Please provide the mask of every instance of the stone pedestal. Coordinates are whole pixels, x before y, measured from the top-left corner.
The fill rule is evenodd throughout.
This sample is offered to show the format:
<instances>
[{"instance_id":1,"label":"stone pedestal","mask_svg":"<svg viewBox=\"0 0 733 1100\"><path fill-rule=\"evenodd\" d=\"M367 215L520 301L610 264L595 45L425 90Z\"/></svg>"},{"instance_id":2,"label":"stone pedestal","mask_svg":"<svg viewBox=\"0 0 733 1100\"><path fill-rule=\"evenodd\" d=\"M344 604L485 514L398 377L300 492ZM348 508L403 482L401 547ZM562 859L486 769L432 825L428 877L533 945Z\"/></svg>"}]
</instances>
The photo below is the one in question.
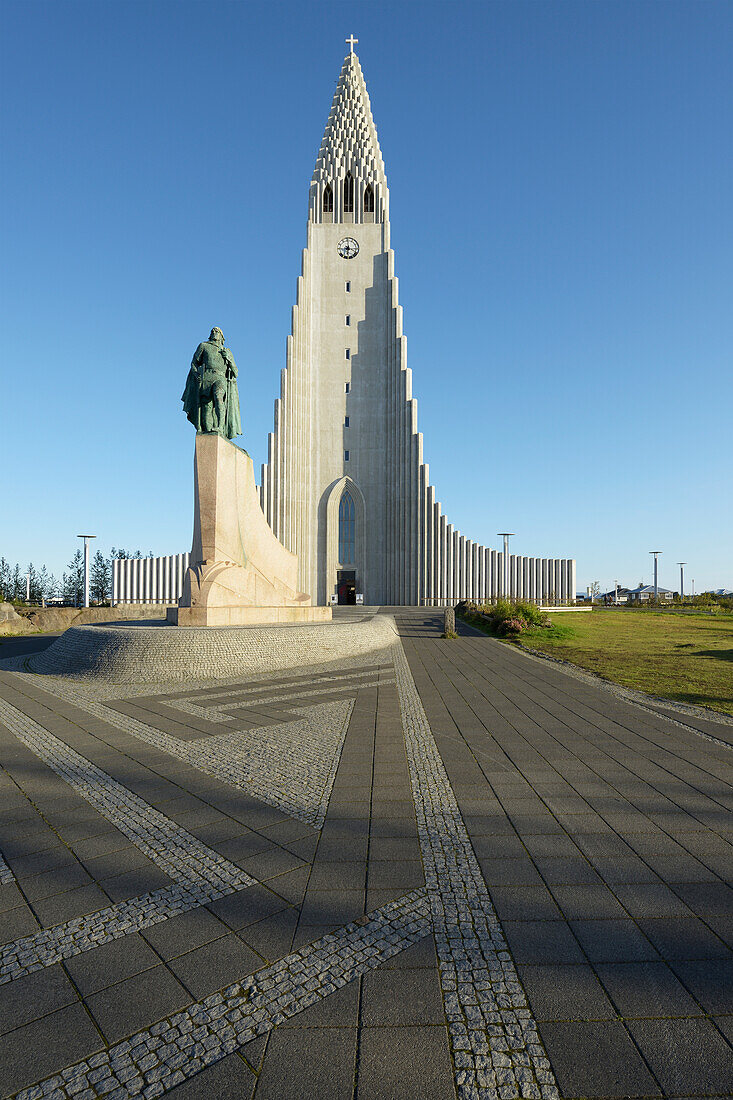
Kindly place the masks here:
<instances>
[{"instance_id":1,"label":"stone pedestal","mask_svg":"<svg viewBox=\"0 0 733 1100\"><path fill-rule=\"evenodd\" d=\"M253 623L307 623L331 620L331 607L312 607L309 594L297 591L297 557L284 548L268 526L259 503L251 457L232 443L216 435L199 434L196 438L194 469L194 530L190 565L185 577L183 593L177 607L168 611L168 622L180 626L232 626Z\"/></svg>"}]
</instances>

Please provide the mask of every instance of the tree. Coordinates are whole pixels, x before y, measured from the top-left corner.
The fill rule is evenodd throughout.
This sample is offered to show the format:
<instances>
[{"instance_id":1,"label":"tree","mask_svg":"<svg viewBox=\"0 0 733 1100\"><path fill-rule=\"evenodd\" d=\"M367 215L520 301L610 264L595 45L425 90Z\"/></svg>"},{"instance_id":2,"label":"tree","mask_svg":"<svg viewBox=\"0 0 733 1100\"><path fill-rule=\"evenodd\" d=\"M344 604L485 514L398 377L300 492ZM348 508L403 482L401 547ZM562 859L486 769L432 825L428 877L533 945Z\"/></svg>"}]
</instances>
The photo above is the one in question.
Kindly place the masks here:
<instances>
[{"instance_id":1,"label":"tree","mask_svg":"<svg viewBox=\"0 0 733 1100\"><path fill-rule=\"evenodd\" d=\"M42 596L40 581L40 574L34 567L33 563L29 563L27 571L29 578L28 590L29 596L29 602L32 604L40 604Z\"/></svg>"},{"instance_id":2,"label":"tree","mask_svg":"<svg viewBox=\"0 0 733 1100\"><path fill-rule=\"evenodd\" d=\"M0 557L0 601L10 600L11 592L12 574L10 564L4 557Z\"/></svg>"},{"instance_id":3,"label":"tree","mask_svg":"<svg viewBox=\"0 0 733 1100\"><path fill-rule=\"evenodd\" d=\"M597 581L593 581L590 587L591 602L597 601L600 595L600 583Z\"/></svg>"},{"instance_id":4,"label":"tree","mask_svg":"<svg viewBox=\"0 0 733 1100\"><path fill-rule=\"evenodd\" d=\"M98 602L104 602L110 598L111 573L111 562L98 550L92 560L90 571L90 590L91 598Z\"/></svg>"},{"instance_id":5,"label":"tree","mask_svg":"<svg viewBox=\"0 0 733 1100\"><path fill-rule=\"evenodd\" d=\"M12 576L11 585L11 599L18 601L25 600L26 588L25 578L21 571L18 563L16 563Z\"/></svg>"},{"instance_id":6,"label":"tree","mask_svg":"<svg viewBox=\"0 0 733 1100\"><path fill-rule=\"evenodd\" d=\"M84 562L82 552L78 549L63 575L62 584L62 594L66 602L79 606L83 603L84 591Z\"/></svg>"}]
</instances>

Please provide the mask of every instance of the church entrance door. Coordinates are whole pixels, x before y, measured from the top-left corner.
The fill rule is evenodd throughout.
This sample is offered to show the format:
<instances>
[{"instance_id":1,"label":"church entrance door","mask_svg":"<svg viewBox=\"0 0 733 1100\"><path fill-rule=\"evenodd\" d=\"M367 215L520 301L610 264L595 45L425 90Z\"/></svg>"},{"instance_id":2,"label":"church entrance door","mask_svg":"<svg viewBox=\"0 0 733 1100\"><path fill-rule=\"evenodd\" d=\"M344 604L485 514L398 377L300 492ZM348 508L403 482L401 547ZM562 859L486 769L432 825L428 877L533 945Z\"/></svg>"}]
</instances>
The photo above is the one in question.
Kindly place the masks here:
<instances>
[{"instance_id":1,"label":"church entrance door","mask_svg":"<svg viewBox=\"0 0 733 1100\"><path fill-rule=\"evenodd\" d=\"M339 570L337 573L337 592L339 605L354 605L356 602L356 576L354 570Z\"/></svg>"}]
</instances>

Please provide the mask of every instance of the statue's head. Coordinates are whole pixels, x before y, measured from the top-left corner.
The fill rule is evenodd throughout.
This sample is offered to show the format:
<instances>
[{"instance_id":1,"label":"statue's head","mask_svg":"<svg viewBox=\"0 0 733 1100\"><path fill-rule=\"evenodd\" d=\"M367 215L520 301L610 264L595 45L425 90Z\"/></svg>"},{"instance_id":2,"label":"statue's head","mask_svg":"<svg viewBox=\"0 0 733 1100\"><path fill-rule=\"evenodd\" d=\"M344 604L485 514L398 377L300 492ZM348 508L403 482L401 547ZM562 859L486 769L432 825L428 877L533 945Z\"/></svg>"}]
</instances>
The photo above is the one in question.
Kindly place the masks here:
<instances>
[{"instance_id":1,"label":"statue's head","mask_svg":"<svg viewBox=\"0 0 733 1100\"><path fill-rule=\"evenodd\" d=\"M209 339L210 342L213 342L219 346L223 346L225 341L224 335L222 331L219 327L214 327L211 331Z\"/></svg>"}]
</instances>

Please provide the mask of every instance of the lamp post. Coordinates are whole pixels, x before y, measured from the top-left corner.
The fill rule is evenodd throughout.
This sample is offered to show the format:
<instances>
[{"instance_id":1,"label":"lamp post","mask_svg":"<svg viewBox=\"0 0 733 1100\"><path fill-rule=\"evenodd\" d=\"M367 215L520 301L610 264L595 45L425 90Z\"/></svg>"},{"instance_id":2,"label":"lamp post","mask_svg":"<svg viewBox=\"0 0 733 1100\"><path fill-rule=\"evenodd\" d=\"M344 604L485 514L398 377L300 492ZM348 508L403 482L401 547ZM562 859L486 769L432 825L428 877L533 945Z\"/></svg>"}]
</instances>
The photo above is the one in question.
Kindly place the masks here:
<instances>
[{"instance_id":1,"label":"lamp post","mask_svg":"<svg viewBox=\"0 0 733 1100\"><path fill-rule=\"evenodd\" d=\"M97 535L81 534L76 537L84 538L84 600L83 607L88 608L90 604L90 571L89 548L89 540L96 537Z\"/></svg>"},{"instance_id":2,"label":"lamp post","mask_svg":"<svg viewBox=\"0 0 733 1100\"><path fill-rule=\"evenodd\" d=\"M676 563L680 566L680 601L684 603L684 568L685 562L680 562Z\"/></svg>"},{"instance_id":3,"label":"lamp post","mask_svg":"<svg viewBox=\"0 0 733 1100\"><path fill-rule=\"evenodd\" d=\"M658 602L658 555L662 553L662 551L657 550L655 551L650 551L650 554L654 555L654 594L655 602Z\"/></svg>"},{"instance_id":4,"label":"lamp post","mask_svg":"<svg viewBox=\"0 0 733 1100\"><path fill-rule=\"evenodd\" d=\"M26 576L26 604L30 604L30 572L27 572L25 576Z\"/></svg>"},{"instance_id":5,"label":"lamp post","mask_svg":"<svg viewBox=\"0 0 733 1100\"><path fill-rule=\"evenodd\" d=\"M498 535L503 538L503 590L503 594L505 598L509 598L509 557L508 553L509 547L509 538L514 536L514 533L499 532Z\"/></svg>"},{"instance_id":6,"label":"lamp post","mask_svg":"<svg viewBox=\"0 0 733 1100\"><path fill-rule=\"evenodd\" d=\"M619 583L618 580L615 580L615 605L618 606L618 587Z\"/></svg>"}]
</instances>

